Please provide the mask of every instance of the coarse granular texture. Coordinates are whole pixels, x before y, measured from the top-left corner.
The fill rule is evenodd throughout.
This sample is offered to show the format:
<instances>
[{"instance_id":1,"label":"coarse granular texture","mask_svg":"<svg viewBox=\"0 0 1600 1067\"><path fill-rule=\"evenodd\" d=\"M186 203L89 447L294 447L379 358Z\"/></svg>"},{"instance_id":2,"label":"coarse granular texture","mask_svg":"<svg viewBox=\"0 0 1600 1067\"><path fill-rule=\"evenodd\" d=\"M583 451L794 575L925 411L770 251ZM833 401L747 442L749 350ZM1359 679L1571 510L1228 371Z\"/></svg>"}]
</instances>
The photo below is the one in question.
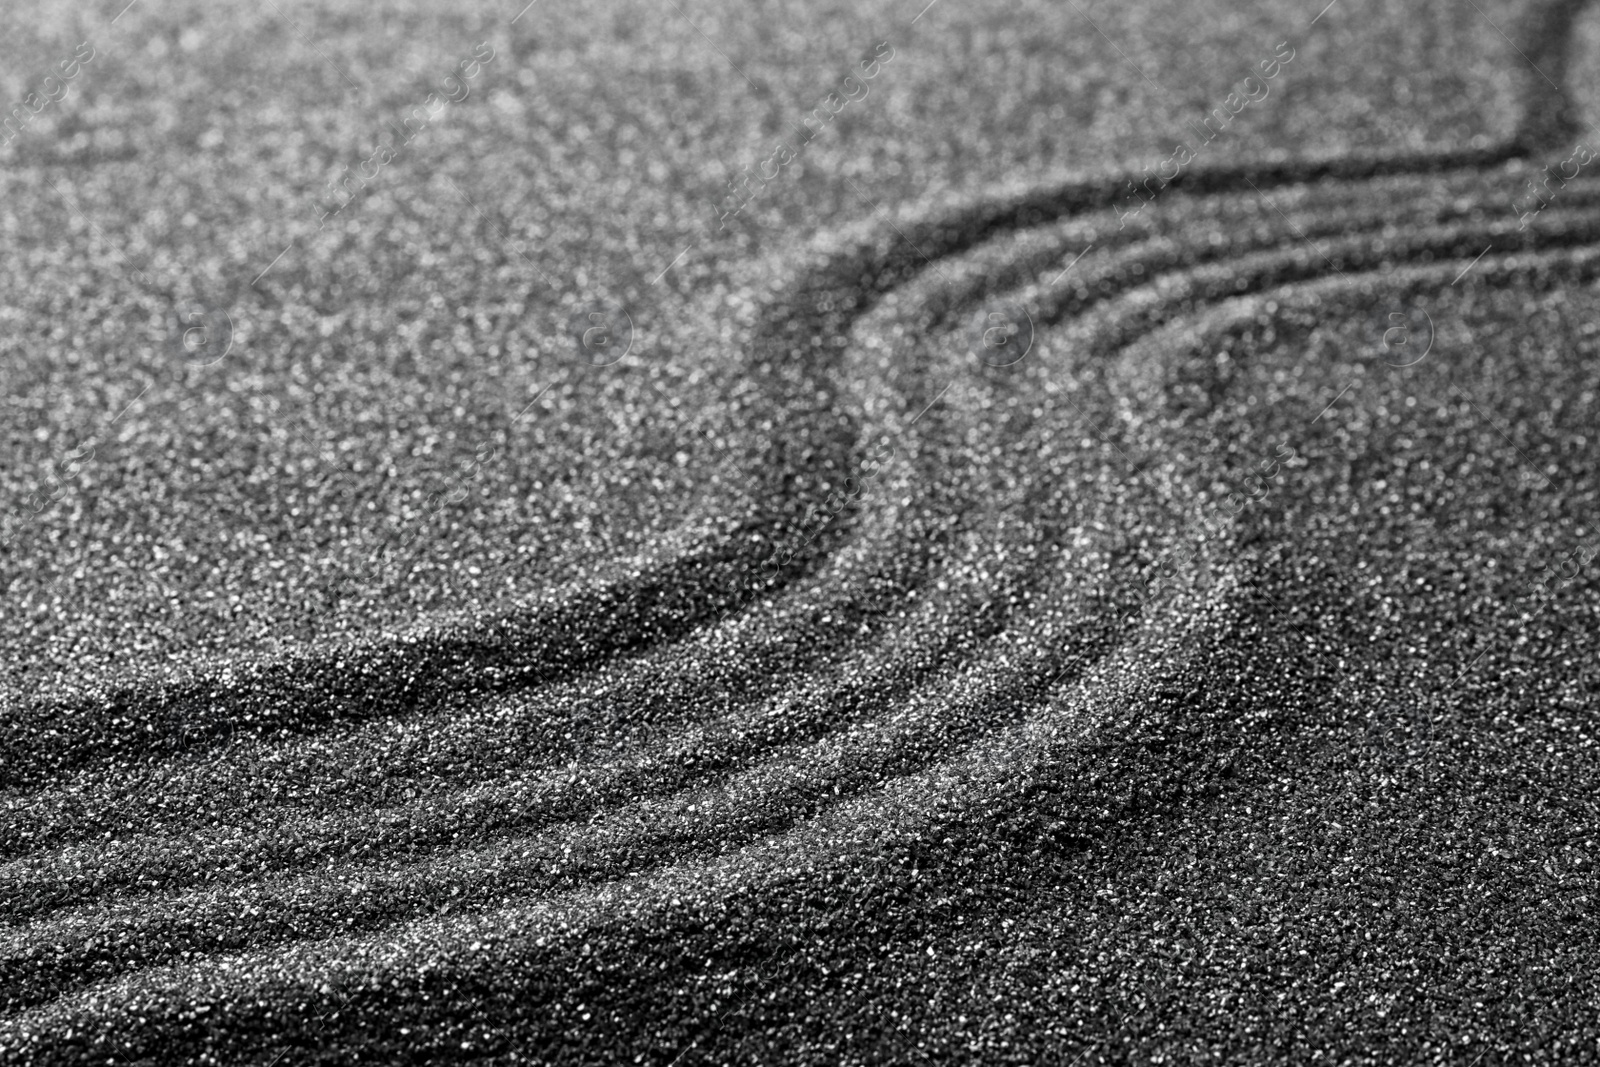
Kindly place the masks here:
<instances>
[{"instance_id":1,"label":"coarse granular texture","mask_svg":"<svg viewBox=\"0 0 1600 1067\"><path fill-rule=\"evenodd\" d=\"M0 151L0 376L5 384L0 626L0 1062L21 1064L578 1063L1572 1063L1600 1059L1600 751L1600 193L1587 117L1600 24L1577 3L1008 3L754 5L732 2L342 3L191 4L15 13L6 100L78 68Z\"/></svg>"}]
</instances>

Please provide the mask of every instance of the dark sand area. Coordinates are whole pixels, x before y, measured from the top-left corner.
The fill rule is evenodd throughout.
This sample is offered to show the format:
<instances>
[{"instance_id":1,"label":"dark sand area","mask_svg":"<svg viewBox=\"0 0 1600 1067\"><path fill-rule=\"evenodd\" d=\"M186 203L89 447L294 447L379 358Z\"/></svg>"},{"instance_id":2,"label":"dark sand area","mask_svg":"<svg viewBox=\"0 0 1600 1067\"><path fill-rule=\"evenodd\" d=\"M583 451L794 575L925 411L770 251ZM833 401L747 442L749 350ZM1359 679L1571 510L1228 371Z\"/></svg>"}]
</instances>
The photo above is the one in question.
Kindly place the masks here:
<instances>
[{"instance_id":1,"label":"dark sand area","mask_svg":"<svg viewBox=\"0 0 1600 1067\"><path fill-rule=\"evenodd\" d=\"M1600 1059L1600 183L1600 13L1573 2L906 2L168 3L15 4L0 12L0 105L16 106L0 161L0 1062L17 1064L450 1063L1556 1064Z\"/></svg>"}]
</instances>

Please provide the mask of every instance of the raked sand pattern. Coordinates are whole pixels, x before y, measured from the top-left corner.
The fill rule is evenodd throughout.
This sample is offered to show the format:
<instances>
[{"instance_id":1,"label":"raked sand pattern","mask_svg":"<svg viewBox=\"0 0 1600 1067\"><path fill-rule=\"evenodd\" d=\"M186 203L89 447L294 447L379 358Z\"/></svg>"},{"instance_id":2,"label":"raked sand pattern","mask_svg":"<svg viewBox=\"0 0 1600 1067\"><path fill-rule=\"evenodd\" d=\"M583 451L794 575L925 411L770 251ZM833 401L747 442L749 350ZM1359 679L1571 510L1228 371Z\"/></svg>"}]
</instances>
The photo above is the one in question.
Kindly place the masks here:
<instances>
[{"instance_id":1,"label":"raked sand pattern","mask_svg":"<svg viewBox=\"0 0 1600 1067\"><path fill-rule=\"evenodd\" d=\"M1596 858L1600 853L1600 421L1600 189L1582 169L1527 201L1528 182L1593 134L1564 89L1518 70L1523 116L1511 137L1456 148L1243 160L1207 147L1170 183L1122 173L960 190L905 206L852 204L813 236L763 255L737 296L705 294L704 359L732 366L718 411L669 447L717 476L634 505L641 538L588 534L507 593L415 603L386 585L387 611L305 604L275 638L144 657L136 641L79 673L60 666L72 642L24 643L0 724L0 1054L8 1063L1575 1062L1600 1055ZM1566 83L1578 4L1506 21L1527 63ZM102 446L116 474L78 492L155 497L155 483ZM581 485L549 529L591 530ZM491 479L516 461L500 447L477 454ZM519 526L514 509L472 518L480 531ZM1149 207L1129 212L1129 179L1145 182ZM408 375L403 357L371 372Z\"/></svg>"}]
</instances>

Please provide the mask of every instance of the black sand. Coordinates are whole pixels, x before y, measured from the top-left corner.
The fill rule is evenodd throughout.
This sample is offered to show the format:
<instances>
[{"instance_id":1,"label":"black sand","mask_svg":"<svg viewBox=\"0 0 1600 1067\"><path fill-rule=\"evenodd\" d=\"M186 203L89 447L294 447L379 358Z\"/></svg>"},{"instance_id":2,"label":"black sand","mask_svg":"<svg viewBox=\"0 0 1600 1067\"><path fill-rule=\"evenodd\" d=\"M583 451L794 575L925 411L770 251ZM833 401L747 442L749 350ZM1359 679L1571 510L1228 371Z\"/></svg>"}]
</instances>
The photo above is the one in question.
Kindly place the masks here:
<instances>
[{"instance_id":1,"label":"black sand","mask_svg":"<svg viewBox=\"0 0 1600 1067\"><path fill-rule=\"evenodd\" d=\"M4 153L6 444L0 858L0 1054L13 1063L1561 1063L1600 1057L1595 918L1600 624L1597 434L1600 191L1588 174L1545 180L1600 135L1584 118L1591 25L1575 5L1206 9L941 5L848 13L544 2L525 13L449 6L114 10L13 31L12 59L40 75L87 38L97 54ZM484 41L495 56L321 231L310 204ZM723 230L725 176L804 138L802 116L872 58L878 72ZM1294 55L1210 144L1193 127L1283 42ZM613 347L582 350L571 324L599 308ZM1195 150L1176 181L1145 183L1178 138Z\"/></svg>"}]
</instances>

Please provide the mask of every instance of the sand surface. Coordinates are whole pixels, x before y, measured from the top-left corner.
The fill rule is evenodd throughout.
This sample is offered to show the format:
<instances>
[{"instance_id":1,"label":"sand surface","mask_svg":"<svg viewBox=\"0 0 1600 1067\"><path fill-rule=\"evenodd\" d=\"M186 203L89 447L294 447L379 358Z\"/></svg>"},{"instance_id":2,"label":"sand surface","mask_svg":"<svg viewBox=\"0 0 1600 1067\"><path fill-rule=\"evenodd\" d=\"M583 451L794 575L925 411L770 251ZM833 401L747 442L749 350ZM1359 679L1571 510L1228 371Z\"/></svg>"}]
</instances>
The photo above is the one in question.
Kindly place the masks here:
<instances>
[{"instance_id":1,"label":"sand surface","mask_svg":"<svg viewBox=\"0 0 1600 1067\"><path fill-rule=\"evenodd\" d=\"M13 4L4 12L0 103L48 98L0 149L0 580L0 1062L21 1064L336 1063L1560 1063L1600 1057L1600 578L1600 128L1600 14L1575 3L866 2L300 3L117 4Z\"/></svg>"}]
</instances>

